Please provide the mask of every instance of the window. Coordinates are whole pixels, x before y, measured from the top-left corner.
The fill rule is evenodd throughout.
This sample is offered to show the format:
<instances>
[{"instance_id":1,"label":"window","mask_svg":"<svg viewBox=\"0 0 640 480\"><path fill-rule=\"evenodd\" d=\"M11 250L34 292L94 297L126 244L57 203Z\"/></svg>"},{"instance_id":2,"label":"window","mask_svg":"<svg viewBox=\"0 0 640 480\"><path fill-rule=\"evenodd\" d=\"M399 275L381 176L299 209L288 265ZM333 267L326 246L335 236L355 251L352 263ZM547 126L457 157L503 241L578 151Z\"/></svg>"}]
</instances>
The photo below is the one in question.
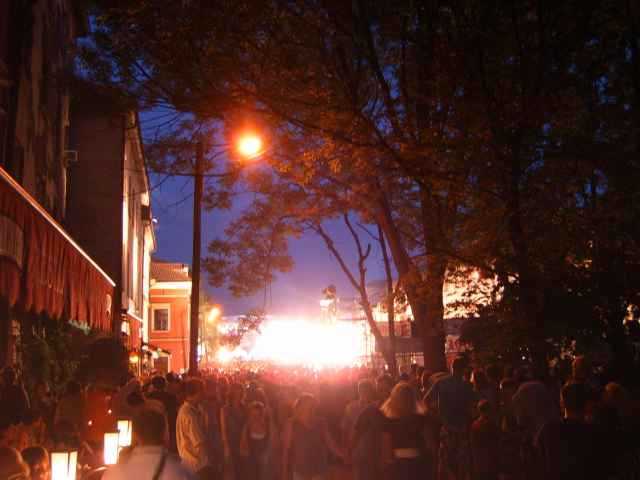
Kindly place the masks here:
<instances>
[{"instance_id":1,"label":"window","mask_svg":"<svg viewBox=\"0 0 640 480\"><path fill-rule=\"evenodd\" d=\"M153 308L153 331L169 331L169 307L162 307L158 308Z\"/></svg>"}]
</instances>

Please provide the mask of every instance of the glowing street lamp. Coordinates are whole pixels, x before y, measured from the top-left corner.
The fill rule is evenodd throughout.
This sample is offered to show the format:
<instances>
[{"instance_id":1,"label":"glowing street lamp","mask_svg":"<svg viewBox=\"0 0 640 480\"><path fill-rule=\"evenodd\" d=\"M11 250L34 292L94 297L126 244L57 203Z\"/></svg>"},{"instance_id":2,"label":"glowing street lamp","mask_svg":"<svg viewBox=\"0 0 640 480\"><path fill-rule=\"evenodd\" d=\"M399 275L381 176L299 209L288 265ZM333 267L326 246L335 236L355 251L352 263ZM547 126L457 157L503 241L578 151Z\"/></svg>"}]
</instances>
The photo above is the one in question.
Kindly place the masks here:
<instances>
[{"instance_id":1,"label":"glowing street lamp","mask_svg":"<svg viewBox=\"0 0 640 480\"><path fill-rule=\"evenodd\" d=\"M201 240L201 216L203 189L204 149L203 140L199 139L196 145L196 153L194 175L194 198L193 221L192 277L190 321L189 356L189 374L196 374L198 369L199 318L200 272ZM262 138L255 133L247 132L238 136L234 146L238 154L247 159L252 160L261 155L264 151Z\"/></svg>"},{"instance_id":2,"label":"glowing street lamp","mask_svg":"<svg viewBox=\"0 0 640 480\"><path fill-rule=\"evenodd\" d=\"M210 323L212 323L218 320L222 313L221 307L217 306L213 306L209 312L207 319Z\"/></svg>"},{"instance_id":3,"label":"glowing street lamp","mask_svg":"<svg viewBox=\"0 0 640 480\"><path fill-rule=\"evenodd\" d=\"M117 462L120 448L119 443L119 432L108 432L104 434L104 447L103 452L105 465L115 465Z\"/></svg>"},{"instance_id":4,"label":"glowing street lamp","mask_svg":"<svg viewBox=\"0 0 640 480\"><path fill-rule=\"evenodd\" d=\"M237 144L237 149L239 153L243 156L247 158L253 158L261 154L263 150L263 142L261 138L257 135L252 133L248 133L239 137Z\"/></svg>"},{"instance_id":5,"label":"glowing street lamp","mask_svg":"<svg viewBox=\"0 0 640 480\"><path fill-rule=\"evenodd\" d=\"M76 480L77 462L78 452L75 450L69 450L67 451L55 451L51 453L51 480Z\"/></svg>"}]
</instances>

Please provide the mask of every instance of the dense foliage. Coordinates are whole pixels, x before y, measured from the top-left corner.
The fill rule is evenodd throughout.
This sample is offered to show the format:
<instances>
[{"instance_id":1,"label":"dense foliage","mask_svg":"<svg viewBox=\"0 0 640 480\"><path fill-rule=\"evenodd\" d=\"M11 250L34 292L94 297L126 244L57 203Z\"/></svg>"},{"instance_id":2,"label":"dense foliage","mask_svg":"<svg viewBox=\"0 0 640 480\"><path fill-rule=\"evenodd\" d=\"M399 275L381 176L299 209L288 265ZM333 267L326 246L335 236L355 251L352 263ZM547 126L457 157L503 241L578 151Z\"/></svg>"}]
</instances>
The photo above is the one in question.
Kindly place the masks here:
<instances>
[{"instance_id":1,"label":"dense foliage","mask_svg":"<svg viewBox=\"0 0 640 480\"><path fill-rule=\"evenodd\" d=\"M265 165L233 176L256 194L245 216L230 227L226 241L211 244L213 271L238 294L250 293L290 266L286 238L347 214L381 229L423 341L426 362L433 368L443 368L443 285L448 271L460 264L473 266L494 277L501 301L483 312L498 343L539 360L576 340L600 338L609 344L621 366L628 360L628 338L623 322L630 306L638 302L640 178L640 6L627 0L423 1L212 1L99 0L93 39L83 53L94 81L116 84L147 108L169 106L190 119L178 125L184 137L197 130L201 122L224 119L227 137L248 124L269 132ZM480 350L487 345L472 335L467 338Z\"/></svg>"}]
</instances>

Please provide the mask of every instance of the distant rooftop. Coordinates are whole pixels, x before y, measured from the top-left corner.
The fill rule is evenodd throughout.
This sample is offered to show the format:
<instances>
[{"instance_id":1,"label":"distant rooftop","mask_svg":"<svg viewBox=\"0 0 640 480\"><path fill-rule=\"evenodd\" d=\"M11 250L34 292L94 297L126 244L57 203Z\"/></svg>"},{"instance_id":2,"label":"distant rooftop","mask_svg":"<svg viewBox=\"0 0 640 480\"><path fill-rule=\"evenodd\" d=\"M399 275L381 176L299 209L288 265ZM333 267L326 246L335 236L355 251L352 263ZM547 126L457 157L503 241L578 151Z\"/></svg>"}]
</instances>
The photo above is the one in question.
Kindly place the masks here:
<instances>
[{"instance_id":1,"label":"distant rooftop","mask_svg":"<svg viewBox=\"0 0 640 480\"><path fill-rule=\"evenodd\" d=\"M157 282L180 282L191 281L190 270L189 265L181 263L167 261L159 259L153 259L151 263L151 278Z\"/></svg>"}]
</instances>

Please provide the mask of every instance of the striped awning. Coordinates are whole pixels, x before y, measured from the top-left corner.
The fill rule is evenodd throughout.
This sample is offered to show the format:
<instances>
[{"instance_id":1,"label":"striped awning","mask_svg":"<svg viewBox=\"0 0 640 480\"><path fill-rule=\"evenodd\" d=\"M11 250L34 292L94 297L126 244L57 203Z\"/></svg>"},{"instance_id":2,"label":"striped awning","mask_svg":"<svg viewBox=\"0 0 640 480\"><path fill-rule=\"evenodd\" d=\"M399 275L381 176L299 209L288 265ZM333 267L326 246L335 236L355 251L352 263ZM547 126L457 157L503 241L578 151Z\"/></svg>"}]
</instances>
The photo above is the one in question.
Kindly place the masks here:
<instances>
[{"instance_id":1,"label":"striped awning","mask_svg":"<svg viewBox=\"0 0 640 480\"><path fill-rule=\"evenodd\" d=\"M63 318L104 330L111 330L112 303L114 282L67 233L35 199L0 166L0 294L9 304L37 314L43 313L55 319Z\"/></svg>"}]
</instances>

